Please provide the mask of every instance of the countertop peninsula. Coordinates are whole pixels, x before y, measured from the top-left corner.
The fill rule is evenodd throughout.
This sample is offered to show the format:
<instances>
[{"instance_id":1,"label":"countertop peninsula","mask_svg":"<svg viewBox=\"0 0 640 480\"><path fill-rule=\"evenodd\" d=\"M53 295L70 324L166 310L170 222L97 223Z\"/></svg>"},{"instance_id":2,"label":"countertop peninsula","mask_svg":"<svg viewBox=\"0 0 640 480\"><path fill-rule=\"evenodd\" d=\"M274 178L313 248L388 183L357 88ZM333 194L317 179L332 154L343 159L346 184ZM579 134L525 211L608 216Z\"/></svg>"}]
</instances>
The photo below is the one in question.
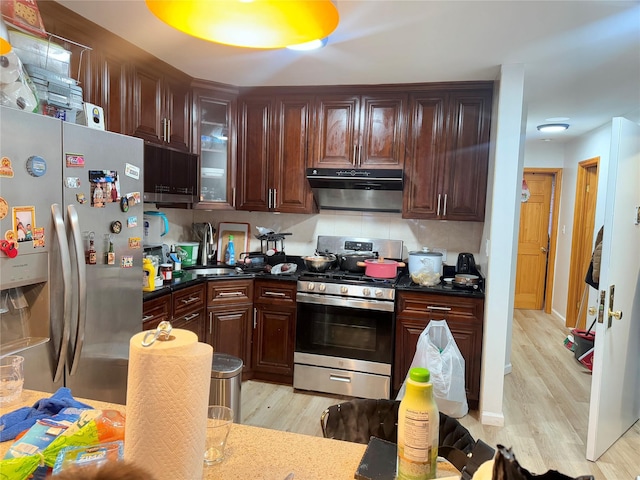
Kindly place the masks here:
<instances>
[{"instance_id":1,"label":"countertop peninsula","mask_svg":"<svg viewBox=\"0 0 640 480\"><path fill-rule=\"evenodd\" d=\"M366 445L239 424L233 424L227 443L227 457L224 462L208 467L203 466L203 479L210 480L250 479L261 480L283 480L289 473L294 473L294 480L352 480L365 450ZM52 394L24 389L19 400L0 406L0 416L23 406L31 406L40 399L48 397ZM78 398L76 399L98 409L114 409L126 414L126 406ZM459 478L459 473L451 465L439 461L438 477ZM0 457L3 457L14 440L0 443Z\"/></svg>"}]
</instances>

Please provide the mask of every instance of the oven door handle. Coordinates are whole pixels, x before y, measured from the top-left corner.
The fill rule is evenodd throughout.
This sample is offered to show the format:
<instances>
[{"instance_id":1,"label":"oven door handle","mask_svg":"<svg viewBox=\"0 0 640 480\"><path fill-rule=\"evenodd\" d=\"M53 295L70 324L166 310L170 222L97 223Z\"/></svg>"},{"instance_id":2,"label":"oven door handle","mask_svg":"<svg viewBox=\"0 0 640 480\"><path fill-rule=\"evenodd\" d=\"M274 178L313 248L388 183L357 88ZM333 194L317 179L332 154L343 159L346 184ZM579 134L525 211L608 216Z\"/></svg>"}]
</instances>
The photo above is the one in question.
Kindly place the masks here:
<instances>
[{"instance_id":1,"label":"oven door handle","mask_svg":"<svg viewBox=\"0 0 640 480\"><path fill-rule=\"evenodd\" d=\"M365 310L371 310L393 312L394 310L394 302L390 301L384 301L364 299L355 299L351 297L347 298L329 295L315 294L311 294L298 291L296 299L298 303L302 303L322 305L343 307L348 308L355 308Z\"/></svg>"}]
</instances>

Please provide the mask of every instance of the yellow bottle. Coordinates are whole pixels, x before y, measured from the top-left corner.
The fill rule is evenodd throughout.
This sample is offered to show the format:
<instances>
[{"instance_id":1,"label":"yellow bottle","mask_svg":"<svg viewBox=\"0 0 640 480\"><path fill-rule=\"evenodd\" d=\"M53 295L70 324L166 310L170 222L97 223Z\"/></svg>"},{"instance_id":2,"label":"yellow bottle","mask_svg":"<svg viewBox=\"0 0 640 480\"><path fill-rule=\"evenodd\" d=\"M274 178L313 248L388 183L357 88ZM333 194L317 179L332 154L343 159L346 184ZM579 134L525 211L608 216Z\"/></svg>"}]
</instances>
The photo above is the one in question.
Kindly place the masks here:
<instances>
[{"instance_id":1,"label":"yellow bottle","mask_svg":"<svg viewBox=\"0 0 640 480\"><path fill-rule=\"evenodd\" d=\"M143 258L142 266L143 270L143 281L142 290L146 292L154 291L155 287L155 281L156 273L155 268L151 259Z\"/></svg>"},{"instance_id":2,"label":"yellow bottle","mask_svg":"<svg viewBox=\"0 0 640 480\"><path fill-rule=\"evenodd\" d=\"M436 469L439 438L439 412L432 394L432 385L429 381L430 373L428 369L420 367L415 367L410 370L406 385L406 392L400 404L398 412L397 470L397 480L424 480L436 478Z\"/></svg>"}]
</instances>

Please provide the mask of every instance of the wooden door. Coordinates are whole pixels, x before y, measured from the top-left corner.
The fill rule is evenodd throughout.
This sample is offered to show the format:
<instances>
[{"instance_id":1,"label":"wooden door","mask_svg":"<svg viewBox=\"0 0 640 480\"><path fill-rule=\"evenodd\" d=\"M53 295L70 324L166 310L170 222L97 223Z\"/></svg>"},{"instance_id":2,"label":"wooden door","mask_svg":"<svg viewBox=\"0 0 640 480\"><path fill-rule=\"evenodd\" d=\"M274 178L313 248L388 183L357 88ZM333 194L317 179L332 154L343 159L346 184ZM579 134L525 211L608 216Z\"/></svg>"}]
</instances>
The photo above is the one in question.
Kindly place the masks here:
<instances>
[{"instance_id":1,"label":"wooden door","mask_svg":"<svg viewBox=\"0 0 640 480\"><path fill-rule=\"evenodd\" d=\"M447 135L448 140L442 192L441 218L449 220L484 221L488 167L489 139L492 91L488 90L451 93L448 106L449 120Z\"/></svg>"},{"instance_id":2,"label":"wooden door","mask_svg":"<svg viewBox=\"0 0 640 480\"><path fill-rule=\"evenodd\" d=\"M293 378L294 329L293 325L295 321L295 308L284 308L276 306L259 305L257 309L253 346L253 368L256 375L260 373L275 374Z\"/></svg>"},{"instance_id":3,"label":"wooden door","mask_svg":"<svg viewBox=\"0 0 640 480\"><path fill-rule=\"evenodd\" d=\"M315 213L313 195L306 177L306 169L309 160L312 106L312 100L307 96L278 96L276 101L274 125L276 131L276 135L270 169L270 178L269 185L272 190L272 209L280 212L291 213Z\"/></svg>"},{"instance_id":4,"label":"wooden door","mask_svg":"<svg viewBox=\"0 0 640 480\"><path fill-rule=\"evenodd\" d=\"M423 93L411 95L409 105L408 135L404 169L405 173L405 184L403 196L403 218L437 218L437 195L440 187L439 178L439 169L443 161L443 153L444 122L446 98L444 94Z\"/></svg>"},{"instance_id":5,"label":"wooden door","mask_svg":"<svg viewBox=\"0 0 640 480\"><path fill-rule=\"evenodd\" d=\"M261 211L268 211L270 191L269 184L269 167L272 145L271 113L273 108L272 97L268 96L245 97L240 101L238 141L237 180L237 189L238 195L236 208L240 210Z\"/></svg>"},{"instance_id":6,"label":"wooden door","mask_svg":"<svg viewBox=\"0 0 640 480\"><path fill-rule=\"evenodd\" d=\"M245 304L243 305L236 305L224 308L208 309L209 322L211 333L209 338L209 342L213 347L215 352L228 354L236 357L242 359L244 364L243 371L243 379L245 372L250 372L251 368L252 354L251 350L253 318L252 313L253 309L251 304Z\"/></svg>"},{"instance_id":7,"label":"wooden door","mask_svg":"<svg viewBox=\"0 0 640 480\"><path fill-rule=\"evenodd\" d=\"M407 96L395 94L381 94L376 96L366 95L362 97L362 120L360 124L360 138L357 152L356 167L361 168L402 168L404 163L405 129L405 111L407 103Z\"/></svg>"},{"instance_id":8,"label":"wooden door","mask_svg":"<svg viewBox=\"0 0 640 480\"><path fill-rule=\"evenodd\" d=\"M520 220L514 307L521 309L531 309L538 310L542 309L545 295L545 284L550 242L550 235L551 201L553 189L554 175L550 173L525 172L523 182L523 196L521 204Z\"/></svg>"},{"instance_id":9,"label":"wooden door","mask_svg":"<svg viewBox=\"0 0 640 480\"><path fill-rule=\"evenodd\" d=\"M586 328L586 304L588 297L588 285L584 282L593 250L593 239L595 224L595 211L597 196L598 168L599 157L587 160L579 163L573 223L571 256L565 326L572 327Z\"/></svg>"},{"instance_id":10,"label":"wooden door","mask_svg":"<svg viewBox=\"0 0 640 480\"><path fill-rule=\"evenodd\" d=\"M316 135L314 145L314 153L310 166L320 168L351 168L355 166L357 152L360 110L360 97L356 95L333 95L317 97L315 109L316 121Z\"/></svg>"},{"instance_id":11,"label":"wooden door","mask_svg":"<svg viewBox=\"0 0 640 480\"><path fill-rule=\"evenodd\" d=\"M600 304L604 314L596 325L586 458L594 462L640 418L640 408L638 402L640 371L640 350L637 343L640 337L640 235L638 207L640 203L640 191L637 186L640 181L640 125L623 118L614 118L612 122L612 138L606 185L602 253L599 290L604 297ZM619 312L618 319L613 315Z\"/></svg>"}]
</instances>

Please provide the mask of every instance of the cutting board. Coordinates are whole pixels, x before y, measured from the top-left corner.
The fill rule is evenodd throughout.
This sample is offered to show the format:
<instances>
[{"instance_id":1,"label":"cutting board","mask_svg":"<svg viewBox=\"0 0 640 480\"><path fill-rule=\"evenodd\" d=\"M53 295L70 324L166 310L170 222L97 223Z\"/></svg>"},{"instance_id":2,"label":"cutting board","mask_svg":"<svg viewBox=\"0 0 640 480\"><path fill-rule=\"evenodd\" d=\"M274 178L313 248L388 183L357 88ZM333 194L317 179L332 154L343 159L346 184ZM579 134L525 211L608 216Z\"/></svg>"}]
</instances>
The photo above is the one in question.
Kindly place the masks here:
<instances>
[{"instance_id":1,"label":"cutting board","mask_svg":"<svg viewBox=\"0 0 640 480\"><path fill-rule=\"evenodd\" d=\"M218 231L217 258L218 262L224 262L224 254L230 235L233 235L236 259L236 262L242 252L249 252L249 235L250 227L249 223L233 223L221 222L218 226Z\"/></svg>"}]
</instances>

